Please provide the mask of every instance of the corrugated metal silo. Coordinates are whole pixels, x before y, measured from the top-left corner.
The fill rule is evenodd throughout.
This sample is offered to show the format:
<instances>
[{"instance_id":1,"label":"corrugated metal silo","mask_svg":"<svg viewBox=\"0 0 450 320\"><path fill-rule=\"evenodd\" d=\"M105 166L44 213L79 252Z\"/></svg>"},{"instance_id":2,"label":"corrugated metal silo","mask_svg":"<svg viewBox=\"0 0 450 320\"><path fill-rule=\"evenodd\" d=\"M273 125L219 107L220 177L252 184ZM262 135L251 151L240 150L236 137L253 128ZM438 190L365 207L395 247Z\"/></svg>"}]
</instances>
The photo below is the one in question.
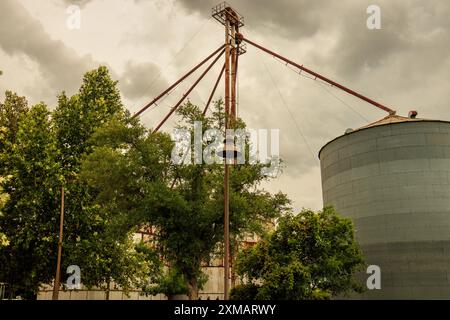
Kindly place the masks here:
<instances>
[{"instance_id":1,"label":"corrugated metal silo","mask_svg":"<svg viewBox=\"0 0 450 320\"><path fill-rule=\"evenodd\" d=\"M363 250L368 264L378 265L381 269L381 290L369 290L363 294L362 298L401 299L450 299L450 122L415 119L391 115L370 125L347 133L327 143L319 153L321 164L322 184L324 204L333 204L342 215L352 218L355 224L357 238Z\"/></svg>"}]
</instances>

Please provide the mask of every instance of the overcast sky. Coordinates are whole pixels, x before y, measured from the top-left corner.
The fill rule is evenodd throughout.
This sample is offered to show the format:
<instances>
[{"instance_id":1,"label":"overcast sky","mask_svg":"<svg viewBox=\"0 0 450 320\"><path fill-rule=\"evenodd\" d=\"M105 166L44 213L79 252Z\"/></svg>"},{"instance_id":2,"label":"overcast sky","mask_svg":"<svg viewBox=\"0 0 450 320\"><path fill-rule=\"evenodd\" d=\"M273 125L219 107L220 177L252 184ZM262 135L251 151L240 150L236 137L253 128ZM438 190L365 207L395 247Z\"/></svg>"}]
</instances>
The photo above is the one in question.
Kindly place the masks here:
<instances>
[{"instance_id":1,"label":"overcast sky","mask_svg":"<svg viewBox=\"0 0 450 320\"><path fill-rule=\"evenodd\" d=\"M108 66L119 83L124 103L133 113L162 90L223 43L224 34L223 27L211 17L211 8L221 1L196 0L81 0L0 0L0 71L0 98L4 99L4 90L12 90L27 97L31 104L43 101L53 108L58 93L65 89L71 95L78 89L83 73L102 64ZM450 2L446 0L385 0L377 1L355 0L241 0L229 0L230 4L245 17L246 26L241 30L246 37L395 109L401 115L407 115L409 110L418 110L420 118L450 120ZM283 190L293 199L296 207L322 208L322 200L318 152L323 145L349 128L356 128L384 117L385 113L346 94L300 76L272 57L250 46L239 62L239 114L251 128L280 128L280 152L286 163L283 175L265 187L272 191ZM163 101L158 107L146 112L142 118L144 124L153 128L176 102L194 80L194 76ZM222 64L218 64L189 97L193 103L203 107ZM67 9L72 3L81 7L81 29L70 30L67 26ZM367 6L377 4L381 10L381 29L367 29ZM218 88L217 99L222 95L223 85ZM169 122L164 128L169 131L172 126Z\"/></svg>"}]
</instances>

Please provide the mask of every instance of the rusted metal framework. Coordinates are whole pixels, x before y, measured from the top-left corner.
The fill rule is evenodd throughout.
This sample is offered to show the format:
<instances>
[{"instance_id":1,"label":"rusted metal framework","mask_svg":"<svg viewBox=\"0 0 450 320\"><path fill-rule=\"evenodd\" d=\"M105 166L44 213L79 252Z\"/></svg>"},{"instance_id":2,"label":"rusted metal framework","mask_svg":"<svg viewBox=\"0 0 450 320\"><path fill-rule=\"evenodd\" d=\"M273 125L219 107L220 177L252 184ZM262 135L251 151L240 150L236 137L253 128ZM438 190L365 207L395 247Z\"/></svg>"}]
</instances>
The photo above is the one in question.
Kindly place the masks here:
<instances>
[{"instance_id":1,"label":"rusted metal framework","mask_svg":"<svg viewBox=\"0 0 450 320\"><path fill-rule=\"evenodd\" d=\"M209 71L214 65L217 61L222 55L224 51L225 50L222 50L213 61L207 68L194 83L182 97L163 119L156 127L153 132L157 132L160 128L167 120L177 109L185 99L190 93L197 85Z\"/></svg>"},{"instance_id":2,"label":"rusted metal framework","mask_svg":"<svg viewBox=\"0 0 450 320\"><path fill-rule=\"evenodd\" d=\"M235 10L226 2L222 2L222 3L212 8L212 17L213 17L220 23L225 26L227 22L227 20L231 23L237 25L238 29L239 28L244 26L244 17L241 15Z\"/></svg>"},{"instance_id":3,"label":"rusted metal framework","mask_svg":"<svg viewBox=\"0 0 450 320\"><path fill-rule=\"evenodd\" d=\"M198 64L168 88L134 114L133 118L139 116L152 105L165 96L169 94L172 90L213 57L216 56L212 63L206 68L200 76L164 118L155 128L152 132L157 132L172 115L215 64L222 55L225 54L225 61L206 104L203 114L207 114L206 113L224 73L225 87L224 93L225 111L225 129L230 128L234 125L236 113L237 77L239 57L247 51L246 43L275 57L296 68L301 72L305 72L317 79L321 80L386 112L391 115L396 114L394 110L326 77L299 64L277 53L266 48L243 36L240 30L244 25L244 17L225 2L224 2L212 8L212 17L224 26L225 32L225 43ZM224 298L229 299L230 261L229 198L229 185L230 165L225 158L224 165L225 174L224 179Z\"/></svg>"},{"instance_id":4,"label":"rusted metal framework","mask_svg":"<svg viewBox=\"0 0 450 320\"><path fill-rule=\"evenodd\" d=\"M193 73L205 63L225 47L225 45L222 45L216 50L198 64L188 72L182 77L156 97L150 102L143 107L136 113L133 115L133 119L134 118L140 115L151 106L157 102L159 100L166 95L172 90L179 84Z\"/></svg>"},{"instance_id":5,"label":"rusted metal framework","mask_svg":"<svg viewBox=\"0 0 450 320\"><path fill-rule=\"evenodd\" d=\"M244 18L240 15L225 2L213 8L211 15L225 27L225 130L233 126L235 122L236 114L237 72L239 54L245 53L245 49L240 49L241 41L235 37L239 32L239 28L244 26ZM230 177L230 165L227 157L229 153L227 149L227 144L225 144L223 153L225 158L224 165L224 299L229 300L229 290L231 274L230 273L230 231L229 193L230 185L229 181ZM234 156L234 152L230 153Z\"/></svg>"},{"instance_id":6,"label":"rusted metal framework","mask_svg":"<svg viewBox=\"0 0 450 320\"><path fill-rule=\"evenodd\" d=\"M237 35L237 37L244 41L261 50L273 56L278 58L291 65L315 77L315 79L319 79L350 94L371 104L376 107L385 111L392 115L394 115L396 112L390 108L383 105L369 98L334 81L322 75L292 61L252 41L246 38L241 34Z\"/></svg>"},{"instance_id":7,"label":"rusted metal framework","mask_svg":"<svg viewBox=\"0 0 450 320\"><path fill-rule=\"evenodd\" d=\"M244 26L244 18L225 2L212 9L212 16L218 21L225 26L226 33L225 38L225 43L198 64L168 88L134 114L133 117L138 117L151 106L166 95L219 52L225 48L225 52L226 60L223 68L214 86L205 109L204 114L206 112L224 72L225 72L225 93L229 92L229 95L225 94L225 104L233 111L233 101L229 98L233 99L233 96L229 89L234 90L230 81L230 76L233 80L232 83L236 84L238 64L238 57L247 51L245 44L247 43L297 68L302 71L311 75L316 79L321 80L382 110L392 115L396 113L394 110L343 85L326 77L287 58L273 51L268 49L245 37L239 32L239 28ZM197 82L189 89L189 94L204 76L204 73ZM212 65L210 65L205 74L211 69Z\"/></svg>"}]
</instances>

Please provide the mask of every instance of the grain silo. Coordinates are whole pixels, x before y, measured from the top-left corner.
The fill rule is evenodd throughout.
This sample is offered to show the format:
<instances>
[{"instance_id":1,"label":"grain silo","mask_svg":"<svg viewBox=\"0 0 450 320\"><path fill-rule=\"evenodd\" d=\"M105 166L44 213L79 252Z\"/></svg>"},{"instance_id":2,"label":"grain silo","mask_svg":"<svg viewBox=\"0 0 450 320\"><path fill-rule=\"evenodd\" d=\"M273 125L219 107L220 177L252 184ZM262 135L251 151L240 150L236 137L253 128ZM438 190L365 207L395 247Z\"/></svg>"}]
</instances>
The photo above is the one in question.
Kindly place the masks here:
<instances>
[{"instance_id":1,"label":"grain silo","mask_svg":"<svg viewBox=\"0 0 450 320\"><path fill-rule=\"evenodd\" d=\"M356 130L350 130L326 144L320 151L323 196L324 204L333 204L342 215L352 218L355 224L356 234L364 253L368 264L378 265L381 269L381 290L367 290L360 298L393 299L450 299L450 122L416 119L414 112L409 118L391 115L367 126Z\"/></svg>"}]
</instances>

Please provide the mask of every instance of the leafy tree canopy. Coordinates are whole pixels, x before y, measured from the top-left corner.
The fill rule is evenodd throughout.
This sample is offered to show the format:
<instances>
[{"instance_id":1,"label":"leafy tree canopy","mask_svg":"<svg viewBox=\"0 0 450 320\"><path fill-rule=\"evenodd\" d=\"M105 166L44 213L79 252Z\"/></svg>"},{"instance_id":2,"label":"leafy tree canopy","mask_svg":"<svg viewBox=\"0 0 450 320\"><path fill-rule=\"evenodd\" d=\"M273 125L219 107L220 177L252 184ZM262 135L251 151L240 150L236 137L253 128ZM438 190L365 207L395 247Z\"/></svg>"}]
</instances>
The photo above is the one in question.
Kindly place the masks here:
<instances>
[{"instance_id":1,"label":"leafy tree canopy","mask_svg":"<svg viewBox=\"0 0 450 320\"><path fill-rule=\"evenodd\" d=\"M5 91L5 99L3 103L0 102L0 174L5 174L10 164L8 161L8 156L12 151L12 147L15 142L19 127L19 122L24 118L28 111L28 104L26 99L10 91Z\"/></svg>"},{"instance_id":2,"label":"leafy tree canopy","mask_svg":"<svg viewBox=\"0 0 450 320\"><path fill-rule=\"evenodd\" d=\"M96 130L114 117L125 114L117 87L117 82L112 80L106 67L100 67L85 74L79 93L69 98L64 92L59 96L58 105L53 113L43 104L39 104L28 110L26 99L6 91L6 99L0 106L0 162L0 175L7 177L2 184L9 197L0 216L0 231L8 241L8 245L0 248L0 282L9 283L14 294L33 299L41 284L51 284L55 275L61 192L63 185L66 194L62 267L63 283L67 266L74 264L81 267L82 283L88 287L95 286L107 287L112 280L126 291L135 282L150 271L146 261L147 255L135 250L130 235L124 233L119 241L109 234L109 212L102 210L93 203L90 188L79 177L81 159L91 151L89 139Z\"/></svg>"},{"instance_id":3,"label":"leafy tree canopy","mask_svg":"<svg viewBox=\"0 0 450 320\"><path fill-rule=\"evenodd\" d=\"M15 139L9 158L8 178L3 183L3 187L9 195L9 199L4 208L4 213L0 218L0 230L5 233L9 241L9 245L1 249L0 254L2 268L0 270L0 279L12 285L14 290L26 297L31 297L38 288L40 282L47 283L51 281L54 269L49 267L55 252L57 221L57 214L51 209L57 207L57 196L60 183L59 166L56 157L57 153L55 137L53 133L50 117L50 113L44 104L39 104L32 107L25 118L19 122Z\"/></svg>"},{"instance_id":4,"label":"leafy tree canopy","mask_svg":"<svg viewBox=\"0 0 450 320\"><path fill-rule=\"evenodd\" d=\"M0 177L0 219L3 215L2 210L4 206L8 199L8 195L3 192L3 187L2 189L1 183L3 183L4 179L3 177ZM0 247L4 247L9 245L9 241L5 234L1 232L0 233Z\"/></svg>"},{"instance_id":5,"label":"leafy tree canopy","mask_svg":"<svg viewBox=\"0 0 450 320\"><path fill-rule=\"evenodd\" d=\"M119 118L106 125L94 134L93 140L95 144L94 151L85 158L82 169L82 177L96 192L97 205L115 215L118 230L123 230L124 226L134 231L144 226L152 226L156 229L153 238L155 242L154 248L169 266L165 275L157 279L156 287L148 289L153 293L157 290L168 295L186 292L194 299L205 280L201 267L202 263L209 262L214 256L223 239L223 164L198 164L174 165L171 160L174 144L167 133L154 133L141 127L137 122L129 122ZM289 201L284 194L272 194L259 188L259 183L268 178L261 173L262 164L252 165L234 165L231 176L230 208L231 230L234 239L246 232L261 232L270 221L289 209ZM203 130L210 128L222 129L223 115L223 107L221 102L217 103L215 112L210 117L204 117L200 109L188 102L177 113L183 118L178 127L192 131L194 121L202 121ZM237 124L243 127L243 122Z\"/></svg>"},{"instance_id":6,"label":"leafy tree canopy","mask_svg":"<svg viewBox=\"0 0 450 320\"><path fill-rule=\"evenodd\" d=\"M297 215L288 215L281 218L275 231L252 248L247 249L240 253L237 266L238 274L247 281L236 287L231 294L232 299L289 300L312 299L326 299L353 291L361 291L362 287L353 277L354 273L360 269L364 264L361 251L355 239L353 225L350 220L339 216L333 207L327 207L317 213L310 210L303 210Z\"/></svg>"}]
</instances>

